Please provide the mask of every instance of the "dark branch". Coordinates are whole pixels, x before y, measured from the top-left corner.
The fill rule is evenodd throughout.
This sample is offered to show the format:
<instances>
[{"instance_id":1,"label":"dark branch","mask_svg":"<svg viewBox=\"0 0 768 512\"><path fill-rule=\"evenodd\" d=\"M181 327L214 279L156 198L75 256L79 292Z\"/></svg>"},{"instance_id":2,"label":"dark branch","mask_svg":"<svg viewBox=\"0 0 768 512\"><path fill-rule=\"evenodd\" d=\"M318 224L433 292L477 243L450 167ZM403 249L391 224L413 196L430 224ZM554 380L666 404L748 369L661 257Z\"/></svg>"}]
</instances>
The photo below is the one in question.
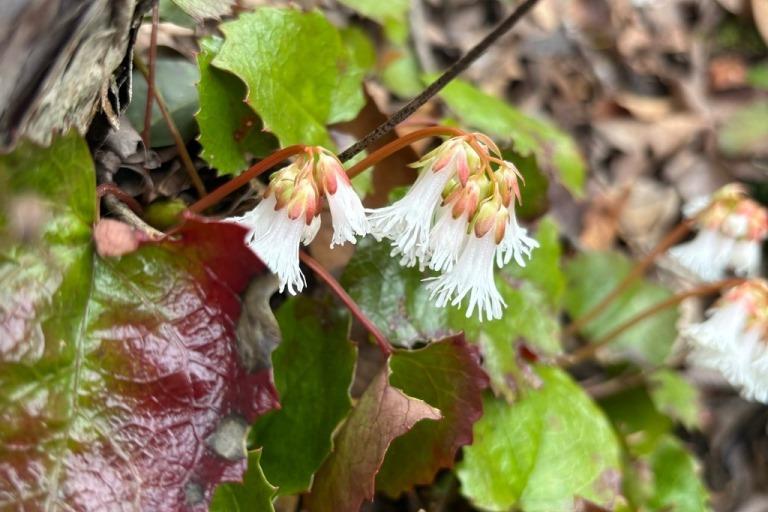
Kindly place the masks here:
<instances>
[{"instance_id":1,"label":"dark branch","mask_svg":"<svg viewBox=\"0 0 768 512\"><path fill-rule=\"evenodd\" d=\"M496 41L509 30L536 4L538 0L525 0L505 19L491 32L468 52L458 60L420 94L391 116L388 120L377 127L363 138L339 154L339 159L343 162L349 160L384 135L388 133L398 124L407 118L448 84L452 80L466 69Z\"/></svg>"}]
</instances>

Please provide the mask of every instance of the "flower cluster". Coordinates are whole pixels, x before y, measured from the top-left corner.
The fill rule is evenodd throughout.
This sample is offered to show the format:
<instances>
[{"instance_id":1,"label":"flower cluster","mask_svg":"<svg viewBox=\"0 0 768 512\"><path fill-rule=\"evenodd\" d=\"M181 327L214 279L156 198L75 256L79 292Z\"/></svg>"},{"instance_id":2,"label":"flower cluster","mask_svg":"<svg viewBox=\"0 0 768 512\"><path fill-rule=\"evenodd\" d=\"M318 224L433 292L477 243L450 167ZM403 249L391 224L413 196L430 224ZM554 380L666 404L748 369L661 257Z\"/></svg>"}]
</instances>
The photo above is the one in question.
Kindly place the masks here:
<instances>
[{"instance_id":1,"label":"flower cluster","mask_svg":"<svg viewBox=\"0 0 768 512\"><path fill-rule=\"evenodd\" d=\"M692 241L676 246L669 251L670 256L691 272L704 281L713 281L723 278L729 270L740 276L750 277L758 274L761 260L761 243L768 235L768 211L760 205L748 197L743 187L737 184L732 184L724 187L708 198L702 198L689 205L684 212L688 217L696 219L696 223L700 231Z\"/></svg>"},{"instance_id":2,"label":"flower cluster","mask_svg":"<svg viewBox=\"0 0 768 512\"><path fill-rule=\"evenodd\" d=\"M300 292L307 283L299 267L299 243L307 245L314 239L320 227L319 209L321 197L326 196L331 214L333 230L332 246L348 242L355 243L357 236L364 236L368 231L368 223L360 200L353 188L341 163L331 152L319 147L309 147L294 162L273 174L262 200L256 208L242 216L226 219L244 226L249 230L246 241L249 246L280 279L280 291L287 289L292 295Z\"/></svg>"},{"instance_id":3,"label":"flower cluster","mask_svg":"<svg viewBox=\"0 0 768 512\"><path fill-rule=\"evenodd\" d=\"M514 165L501 159L499 149L487 138L479 133L450 138L412 166L421 170L418 178L403 198L384 208L368 211L370 231L378 240L389 239L392 245L392 255L400 258L401 265L427 267L442 273L437 277L428 279L427 286L438 306L459 305L468 297L467 318L477 309L479 320L500 318L505 304L494 283L494 262L501 268L513 258L521 265L525 266L525 260L538 245L516 221L514 204L520 200L519 174Z\"/></svg>"},{"instance_id":4,"label":"flower cluster","mask_svg":"<svg viewBox=\"0 0 768 512\"><path fill-rule=\"evenodd\" d=\"M708 313L708 319L704 322L688 326L682 333L692 346L690 357L691 361L701 366L717 370L732 384L740 389L745 398L768 403L768 283L760 279L754 279L737 286L725 293Z\"/></svg>"},{"instance_id":5,"label":"flower cluster","mask_svg":"<svg viewBox=\"0 0 768 512\"><path fill-rule=\"evenodd\" d=\"M494 283L494 265L502 267L513 259L523 267L537 244L516 221L515 204L520 201L519 173L513 164L503 160L496 145L482 134L466 134L447 140L412 166L421 170L417 180L402 199L383 209L365 211L340 162L332 153L320 147L308 147L293 163L273 174L263 198L256 208L242 216L227 219L248 228L247 244L280 279L280 289L296 295L307 284L299 266L299 246L313 241L320 226L319 205L323 195L327 199L333 226L332 246L348 242L355 243L357 237L371 233L379 240L386 238L392 242L392 255L398 257L403 265L431 269L440 272L439 276L427 279L427 286L438 306L459 305L468 298L467 318L477 311L480 320L500 318L505 304Z\"/></svg>"}]
</instances>

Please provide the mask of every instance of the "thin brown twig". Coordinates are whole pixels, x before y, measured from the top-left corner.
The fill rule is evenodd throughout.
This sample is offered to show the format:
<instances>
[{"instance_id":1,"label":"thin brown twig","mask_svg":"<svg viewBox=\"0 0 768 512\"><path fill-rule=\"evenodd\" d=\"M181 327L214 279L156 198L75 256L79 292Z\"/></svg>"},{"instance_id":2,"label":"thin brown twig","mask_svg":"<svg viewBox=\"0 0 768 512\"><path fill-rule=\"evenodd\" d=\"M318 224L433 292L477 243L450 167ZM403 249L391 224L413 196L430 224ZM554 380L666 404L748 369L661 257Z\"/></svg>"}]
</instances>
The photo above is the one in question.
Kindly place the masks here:
<instances>
[{"instance_id":1,"label":"thin brown twig","mask_svg":"<svg viewBox=\"0 0 768 512\"><path fill-rule=\"evenodd\" d=\"M104 183L97 186L96 191L97 198L102 198L108 195L112 195L127 205L132 210L139 215L143 214L143 210L141 206L134 198L118 187L113 183Z\"/></svg>"},{"instance_id":2,"label":"thin brown twig","mask_svg":"<svg viewBox=\"0 0 768 512\"><path fill-rule=\"evenodd\" d=\"M688 298L707 295L741 284L745 280L740 278L733 278L699 286L690 290L679 293L644 310L616 327L595 341L561 358L560 362L561 366L569 367L588 359L595 355L597 351L614 340L620 335L642 321L666 309L677 305Z\"/></svg>"},{"instance_id":3,"label":"thin brown twig","mask_svg":"<svg viewBox=\"0 0 768 512\"><path fill-rule=\"evenodd\" d=\"M460 136L465 134L465 132L456 128L444 126L435 126L417 130L393 141L378 149L351 167L346 171L349 178L352 178L358 175L366 169L416 141L424 138L441 135L456 136Z\"/></svg>"},{"instance_id":4,"label":"thin brown twig","mask_svg":"<svg viewBox=\"0 0 768 512\"><path fill-rule=\"evenodd\" d=\"M196 169L187 149L184 141L174 122L165 102L160 90L155 89L154 98L173 138L184 167L190 178L199 196L202 197L207 194L203 183ZM138 55L134 55L134 63L136 67L142 74L149 83L149 72L146 65Z\"/></svg>"},{"instance_id":5,"label":"thin brown twig","mask_svg":"<svg viewBox=\"0 0 768 512\"><path fill-rule=\"evenodd\" d=\"M393 349L383 334L378 328L365 314L351 297L347 293L338 281L317 261L304 251L300 251L300 258L319 278L323 280L349 310L353 316L357 319L372 336L386 357L388 357L393 353Z\"/></svg>"},{"instance_id":6,"label":"thin brown twig","mask_svg":"<svg viewBox=\"0 0 768 512\"><path fill-rule=\"evenodd\" d=\"M665 237L661 242L633 267L629 274L607 295L597 304L584 314L576 319L569 325L565 329L563 333L566 336L574 334L605 310L613 301L625 291L639 278L644 274L647 269L651 266L658 256L667 250L688 234L694 222L694 219L687 219L682 222Z\"/></svg>"},{"instance_id":7,"label":"thin brown twig","mask_svg":"<svg viewBox=\"0 0 768 512\"><path fill-rule=\"evenodd\" d=\"M239 188L247 184L251 180L281 162L292 156L305 151L306 146L302 145L293 145L281 149L273 153L255 164L239 175L208 194L203 196L189 207L188 211L195 213L200 213L221 200L225 197Z\"/></svg>"},{"instance_id":8,"label":"thin brown twig","mask_svg":"<svg viewBox=\"0 0 768 512\"><path fill-rule=\"evenodd\" d=\"M155 78L157 50L157 37L159 22L159 2L156 0L153 3L148 65L147 88L147 95L144 116L144 126L141 135L145 148L150 149L150 136L152 120L152 109L155 87Z\"/></svg>"},{"instance_id":9,"label":"thin brown twig","mask_svg":"<svg viewBox=\"0 0 768 512\"><path fill-rule=\"evenodd\" d=\"M339 159L343 162L349 160L381 137L387 134L398 124L407 118L441 90L451 81L468 67L479 57L497 40L507 32L536 4L538 0L525 0L491 32L452 65L436 80L417 96L395 113L388 120L381 124L357 142L339 154Z\"/></svg>"}]
</instances>

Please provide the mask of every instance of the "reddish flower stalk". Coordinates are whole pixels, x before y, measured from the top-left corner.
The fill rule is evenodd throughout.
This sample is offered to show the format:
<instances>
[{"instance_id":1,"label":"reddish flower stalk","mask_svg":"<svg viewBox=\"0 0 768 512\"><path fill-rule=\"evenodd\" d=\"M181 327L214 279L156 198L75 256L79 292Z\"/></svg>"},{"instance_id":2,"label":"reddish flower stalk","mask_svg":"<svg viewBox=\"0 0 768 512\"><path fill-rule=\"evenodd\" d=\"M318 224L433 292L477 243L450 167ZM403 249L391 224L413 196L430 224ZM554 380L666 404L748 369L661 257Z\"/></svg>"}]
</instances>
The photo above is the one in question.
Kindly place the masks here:
<instances>
[{"instance_id":1,"label":"reddish flower stalk","mask_svg":"<svg viewBox=\"0 0 768 512\"><path fill-rule=\"evenodd\" d=\"M195 213L200 213L222 200L225 197L239 188L245 185L252 179L258 176L284 160L292 156L305 151L305 145L292 145L275 152L252 166L244 172L200 199L189 207L188 211Z\"/></svg>"},{"instance_id":2,"label":"reddish flower stalk","mask_svg":"<svg viewBox=\"0 0 768 512\"><path fill-rule=\"evenodd\" d=\"M348 169L347 174L349 178L355 177L369 167L379 162L416 141L424 138L443 135L450 136L459 136L466 135L466 132L456 128L445 126L434 126L417 130L393 141L381 147Z\"/></svg>"},{"instance_id":3,"label":"reddish flower stalk","mask_svg":"<svg viewBox=\"0 0 768 512\"><path fill-rule=\"evenodd\" d=\"M744 283L745 279L734 278L700 286L677 294L648 308L622 323L600 338L589 344L584 346L570 354L563 356L561 360L561 365L568 367L588 359L596 354L598 350L615 340L619 336L642 321L664 310L678 305L683 301L692 297L709 295Z\"/></svg>"},{"instance_id":4,"label":"reddish flower stalk","mask_svg":"<svg viewBox=\"0 0 768 512\"><path fill-rule=\"evenodd\" d=\"M325 282L334 293L349 310L354 317L359 321L375 340L377 344L387 358L393 353L393 349L383 334L378 328L365 314L351 297L347 293L338 281L324 268L317 261L304 251L300 251L300 259L308 266L309 266L318 277Z\"/></svg>"},{"instance_id":5,"label":"reddish flower stalk","mask_svg":"<svg viewBox=\"0 0 768 512\"><path fill-rule=\"evenodd\" d=\"M596 305L591 309L568 325L564 331L565 336L571 335L577 332L589 322L595 318L607 308L610 304L633 284L636 280L642 276L645 272L654 262L658 256L666 251L687 235L694 223L694 219L687 219L682 222L673 230L652 250L640 261L635 265L627 276L606 296Z\"/></svg>"}]
</instances>

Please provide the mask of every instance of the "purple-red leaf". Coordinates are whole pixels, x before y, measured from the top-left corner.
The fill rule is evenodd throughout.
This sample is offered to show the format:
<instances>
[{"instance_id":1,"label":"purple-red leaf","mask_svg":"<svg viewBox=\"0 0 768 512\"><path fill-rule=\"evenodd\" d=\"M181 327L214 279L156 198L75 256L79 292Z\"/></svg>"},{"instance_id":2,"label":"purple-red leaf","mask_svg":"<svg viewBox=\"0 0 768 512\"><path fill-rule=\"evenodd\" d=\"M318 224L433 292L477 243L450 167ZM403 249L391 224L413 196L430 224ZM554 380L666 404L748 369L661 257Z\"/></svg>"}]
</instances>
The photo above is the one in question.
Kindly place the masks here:
<instances>
[{"instance_id":1,"label":"purple-red leaf","mask_svg":"<svg viewBox=\"0 0 768 512\"><path fill-rule=\"evenodd\" d=\"M384 369L373 380L334 438L334 449L316 474L312 489L307 501L307 508L313 512L357 512L363 501L373 498L375 476L392 440L406 433L418 422L424 419L438 420L441 412L420 400L409 397L388 383L388 369Z\"/></svg>"},{"instance_id":2,"label":"purple-red leaf","mask_svg":"<svg viewBox=\"0 0 768 512\"><path fill-rule=\"evenodd\" d=\"M78 234L64 240L54 240L42 250L21 247L2 252L6 258L0 265L0 286L12 285L16 311L25 310L23 336L12 338L13 347L3 347L0 358L0 508L70 508L80 510L100 510L125 507L146 510L205 509L217 482L240 480L246 467L245 438L247 426L259 415L279 405L269 369L250 372L241 362L235 333L241 312L240 296L254 275L266 272L262 263L243 245L244 229L232 224L189 219L173 239L145 245L120 259L96 256L88 238ZM3 313L0 306L0 322L20 321ZM0 333L15 329L7 324L0 327ZM30 342L39 344L35 350L28 350Z\"/></svg>"},{"instance_id":3,"label":"purple-red leaf","mask_svg":"<svg viewBox=\"0 0 768 512\"><path fill-rule=\"evenodd\" d=\"M421 399L440 410L443 418L438 421L419 423L407 433L394 440L387 453L384 462L376 479L377 488L395 497L417 484L430 484L439 469L453 466L456 453L459 448L472 442L473 425L482 415L482 391L488 386L488 379L480 364L476 348L467 344L462 334L430 344L419 350L397 350L390 361L392 372L390 383L410 396Z\"/></svg>"}]
</instances>

